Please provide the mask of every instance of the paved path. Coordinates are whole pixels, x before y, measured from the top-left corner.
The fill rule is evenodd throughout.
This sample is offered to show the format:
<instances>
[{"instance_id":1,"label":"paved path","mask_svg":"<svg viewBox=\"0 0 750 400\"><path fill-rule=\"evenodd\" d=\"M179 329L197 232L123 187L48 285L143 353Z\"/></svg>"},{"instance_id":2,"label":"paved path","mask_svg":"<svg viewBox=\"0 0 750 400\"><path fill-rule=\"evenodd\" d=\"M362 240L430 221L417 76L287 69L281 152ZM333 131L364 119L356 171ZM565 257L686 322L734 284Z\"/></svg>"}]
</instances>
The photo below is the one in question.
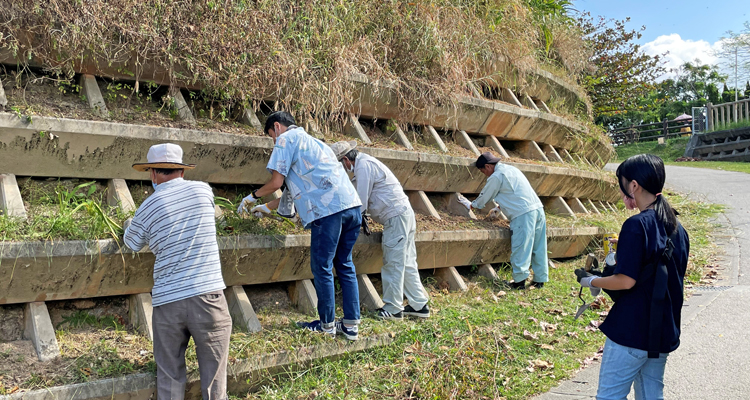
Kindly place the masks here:
<instances>
[{"instance_id":1,"label":"paved path","mask_svg":"<svg viewBox=\"0 0 750 400\"><path fill-rule=\"evenodd\" d=\"M684 305L680 348L669 356L665 376L665 399L750 399L750 174L686 167L667 166L667 187L689 194L692 199L727 205L726 213L718 220L723 226L717 236L717 241L725 253L720 260L722 267L720 278L711 290L697 290ZM597 363L579 372L573 379L562 383L548 393L538 396L535 400L591 399L595 397L599 370Z\"/></svg>"}]
</instances>

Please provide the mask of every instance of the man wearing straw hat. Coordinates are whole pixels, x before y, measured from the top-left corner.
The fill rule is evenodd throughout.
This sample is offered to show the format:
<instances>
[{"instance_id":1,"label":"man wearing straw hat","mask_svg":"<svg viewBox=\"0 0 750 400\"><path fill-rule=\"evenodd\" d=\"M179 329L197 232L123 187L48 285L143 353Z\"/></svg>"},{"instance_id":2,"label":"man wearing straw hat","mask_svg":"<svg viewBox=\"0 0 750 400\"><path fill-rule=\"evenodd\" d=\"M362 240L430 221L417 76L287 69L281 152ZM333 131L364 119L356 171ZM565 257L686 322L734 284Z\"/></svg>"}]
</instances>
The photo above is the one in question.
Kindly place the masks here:
<instances>
[{"instance_id":1,"label":"man wearing straw hat","mask_svg":"<svg viewBox=\"0 0 750 400\"><path fill-rule=\"evenodd\" d=\"M381 271L384 307L377 310L378 317L385 320L401 320L404 315L421 318L430 317L430 311L427 305L429 299L421 281L418 269L415 241L416 227L416 219L410 203L400 183L391 170L376 158L360 152L356 149L356 141L342 141L330 145L343 167L354 174L353 181L363 206L363 212L367 211L375 221L384 226L382 238L383 264ZM410 303L403 307L404 294Z\"/></svg>"},{"instance_id":2,"label":"man wearing straw hat","mask_svg":"<svg viewBox=\"0 0 750 400\"><path fill-rule=\"evenodd\" d=\"M157 367L157 398L179 400L184 398L186 387L186 374L185 353L190 337L194 340L200 373L202 396L204 400L223 400L227 398L227 361L232 322L223 292L224 286L216 237L213 192L209 185L203 182L183 180L184 171L196 167L182 162L183 151L179 145L169 143L152 146L147 155L148 162L132 165L138 171L149 172L155 192L141 204L125 231L124 243L135 252L148 245L155 256L154 275L154 286L152 290L154 356Z\"/></svg>"}]
</instances>

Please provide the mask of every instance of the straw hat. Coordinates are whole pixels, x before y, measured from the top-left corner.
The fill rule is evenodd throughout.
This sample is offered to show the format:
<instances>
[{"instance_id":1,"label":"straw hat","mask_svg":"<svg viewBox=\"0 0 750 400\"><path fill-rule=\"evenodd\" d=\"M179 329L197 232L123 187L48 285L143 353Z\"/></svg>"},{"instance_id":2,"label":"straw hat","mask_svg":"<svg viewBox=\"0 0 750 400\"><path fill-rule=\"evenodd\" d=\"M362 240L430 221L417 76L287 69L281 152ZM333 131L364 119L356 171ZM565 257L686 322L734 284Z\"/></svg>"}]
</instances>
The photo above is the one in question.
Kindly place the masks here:
<instances>
[{"instance_id":1,"label":"straw hat","mask_svg":"<svg viewBox=\"0 0 750 400\"><path fill-rule=\"evenodd\" d=\"M357 143L354 139L350 141L340 141L329 145L335 154L336 158L340 161L348 152L356 148Z\"/></svg>"},{"instance_id":2,"label":"straw hat","mask_svg":"<svg viewBox=\"0 0 750 400\"><path fill-rule=\"evenodd\" d=\"M191 169L195 168L196 164L184 164L182 160L183 152L182 148L179 145L171 143L165 143L151 146L147 154L148 163L139 163L133 164L133 168L138 171L144 172L149 170L150 168L167 169Z\"/></svg>"}]
</instances>

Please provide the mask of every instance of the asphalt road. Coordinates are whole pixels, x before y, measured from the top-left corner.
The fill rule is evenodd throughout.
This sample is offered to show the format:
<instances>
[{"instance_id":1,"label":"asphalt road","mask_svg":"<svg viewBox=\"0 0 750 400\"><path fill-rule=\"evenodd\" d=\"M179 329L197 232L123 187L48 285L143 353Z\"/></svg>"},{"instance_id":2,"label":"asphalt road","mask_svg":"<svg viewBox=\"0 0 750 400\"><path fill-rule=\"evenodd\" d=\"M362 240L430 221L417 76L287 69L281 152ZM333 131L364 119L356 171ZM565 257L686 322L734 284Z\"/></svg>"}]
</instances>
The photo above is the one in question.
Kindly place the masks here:
<instances>
[{"instance_id":1,"label":"asphalt road","mask_svg":"<svg viewBox=\"0 0 750 400\"><path fill-rule=\"evenodd\" d=\"M750 399L750 253L750 174L686 167L667 166L667 187L689 194L691 198L724 205L728 208L718 221L723 227L717 234L717 242L725 253L718 262L722 267L720 278L713 287L696 291L684 305L682 316L681 346L669 356L665 374L665 399ZM599 368L597 363L579 372L573 379L562 383L548 393L538 396L536 400L595 399Z\"/></svg>"}]
</instances>

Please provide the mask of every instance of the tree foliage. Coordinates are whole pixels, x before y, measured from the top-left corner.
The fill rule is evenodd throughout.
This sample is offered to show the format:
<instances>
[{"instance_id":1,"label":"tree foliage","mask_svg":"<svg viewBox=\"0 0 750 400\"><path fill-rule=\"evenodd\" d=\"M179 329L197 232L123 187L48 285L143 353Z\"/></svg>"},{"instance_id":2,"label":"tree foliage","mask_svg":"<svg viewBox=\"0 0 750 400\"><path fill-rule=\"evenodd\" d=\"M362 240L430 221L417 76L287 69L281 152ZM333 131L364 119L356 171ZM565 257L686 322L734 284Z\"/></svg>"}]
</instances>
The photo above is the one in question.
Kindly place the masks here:
<instances>
[{"instance_id":1,"label":"tree foliage","mask_svg":"<svg viewBox=\"0 0 750 400\"><path fill-rule=\"evenodd\" d=\"M655 87L656 79L666 72L662 56L651 56L643 52L640 46L634 42L640 38L645 27L635 30L628 29L626 25L630 20L609 20L602 17L594 18L587 13L579 17L578 21L593 51L591 62L593 70L581 79L583 84L588 91L593 104L595 116L600 123L601 119L643 107L639 100L647 96Z\"/></svg>"}]
</instances>

